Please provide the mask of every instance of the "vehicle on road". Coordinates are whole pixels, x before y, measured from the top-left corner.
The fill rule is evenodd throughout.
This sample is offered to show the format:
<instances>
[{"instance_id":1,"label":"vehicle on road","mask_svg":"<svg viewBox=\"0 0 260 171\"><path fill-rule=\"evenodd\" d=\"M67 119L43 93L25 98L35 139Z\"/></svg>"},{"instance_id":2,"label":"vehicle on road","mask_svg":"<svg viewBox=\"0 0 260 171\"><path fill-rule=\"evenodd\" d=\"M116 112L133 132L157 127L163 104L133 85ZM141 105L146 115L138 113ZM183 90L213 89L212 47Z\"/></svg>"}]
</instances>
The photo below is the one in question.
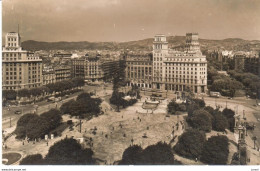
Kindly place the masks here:
<instances>
[{"instance_id":1,"label":"vehicle on road","mask_svg":"<svg viewBox=\"0 0 260 171\"><path fill-rule=\"evenodd\" d=\"M219 92L215 92L211 91L210 94L211 97L220 97L221 94Z\"/></svg>"},{"instance_id":2,"label":"vehicle on road","mask_svg":"<svg viewBox=\"0 0 260 171\"><path fill-rule=\"evenodd\" d=\"M18 114L20 114L23 113L19 110L17 110L13 113Z\"/></svg>"}]
</instances>

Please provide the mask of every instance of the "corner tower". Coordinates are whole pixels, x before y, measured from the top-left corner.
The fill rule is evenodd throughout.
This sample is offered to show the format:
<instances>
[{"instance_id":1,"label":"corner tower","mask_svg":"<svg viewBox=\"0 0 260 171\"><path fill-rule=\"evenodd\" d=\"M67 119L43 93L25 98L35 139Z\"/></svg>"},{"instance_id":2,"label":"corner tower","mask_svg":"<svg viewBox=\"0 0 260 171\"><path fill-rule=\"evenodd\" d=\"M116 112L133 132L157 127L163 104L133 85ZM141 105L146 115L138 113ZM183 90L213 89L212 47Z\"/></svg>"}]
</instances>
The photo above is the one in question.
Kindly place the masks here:
<instances>
[{"instance_id":1,"label":"corner tower","mask_svg":"<svg viewBox=\"0 0 260 171\"><path fill-rule=\"evenodd\" d=\"M156 89L164 89L164 85L163 83L165 80L164 76L165 71L164 62L165 58L168 54L168 43L166 40L166 36L162 34L159 34L154 37L153 48L153 88Z\"/></svg>"}]
</instances>

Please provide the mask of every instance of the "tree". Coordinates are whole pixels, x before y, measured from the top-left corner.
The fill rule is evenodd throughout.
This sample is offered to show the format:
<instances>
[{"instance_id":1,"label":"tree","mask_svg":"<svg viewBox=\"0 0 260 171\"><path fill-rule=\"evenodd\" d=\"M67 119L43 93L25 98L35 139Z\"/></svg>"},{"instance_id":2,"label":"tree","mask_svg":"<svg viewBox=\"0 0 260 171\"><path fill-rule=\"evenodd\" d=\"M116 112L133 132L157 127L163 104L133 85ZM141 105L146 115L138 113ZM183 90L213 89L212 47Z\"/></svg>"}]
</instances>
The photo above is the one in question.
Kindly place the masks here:
<instances>
[{"instance_id":1,"label":"tree","mask_svg":"<svg viewBox=\"0 0 260 171\"><path fill-rule=\"evenodd\" d=\"M16 100L16 98L17 92L13 90L4 90L3 89L2 94L3 99L10 100Z\"/></svg>"},{"instance_id":2,"label":"tree","mask_svg":"<svg viewBox=\"0 0 260 171\"><path fill-rule=\"evenodd\" d=\"M21 116L17 122L17 126L14 132L16 134L16 138L19 139L24 139L26 136L26 129L29 121L32 119L38 118L40 116L33 114L26 114L22 116Z\"/></svg>"},{"instance_id":3,"label":"tree","mask_svg":"<svg viewBox=\"0 0 260 171\"><path fill-rule=\"evenodd\" d=\"M194 111L200 108L198 104L194 103L190 104L189 104L187 108L189 118L190 117L192 116Z\"/></svg>"},{"instance_id":4,"label":"tree","mask_svg":"<svg viewBox=\"0 0 260 171\"><path fill-rule=\"evenodd\" d=\"M48 126L49 130L50 130L54 129L60 125L62 120L61 113L59 110L55 109L51 109L51 110L40 115L41 119L44 120L48 121Z\"/></svg>"},{"instance_id":5,"label":"tree","mask_svg":"<svg viewBox=\"0 0 260 171\"><path fill-rule=\"evenodd\" d=\"M37 117L34 118L30 120L29 121L26 127L26 133L27 137L31 139L32 140L36 139L37 138L43 138L45 134L48 134L49 132L49 125L48 121L41 118L42 117L39 117L35 118Z\"/></svg>"},{"instance_id":6,"label":"tree","mask_svg":"<svg viewBox=\"0 0 260 171\"><path fill-rule=\"evenodd\" d=\"M73 85L73 87L80 87L84 86L85 82L84 83L84 78L78 77L72 79Z\"/></svg>"},{"instance_id":7,"label":"tree","mask_svg":"<svg viewBox=\"0 0 260 171\"><path fill-rule=\"evenodd\" d=\"M178 154L185 157L193 159L198 158L200 157L203 147L203 146L206 141L206 137L204 132L196 129L189 129L189 130L183 133L179 138L178 142L174 147L174 151Z\"/></svg>"},{"instance_id":8,"label":"tree","mask_svg":"<svg viewBox=\"0 0 260 171\"><path fill-rule=\"evenodd\" d=\"M200 108L206 107L205 106L205 101L201 99L193 99L194 102L200 106Z\"/></svg>"},{"instance_id":9,"label":"tree","mask_svg":"<svg viewBox=\"0 0 260 171\"><path fill-rule=\"evenodd\" d=\"M217 165L223 165L227 164L228 154L229 154L228 143L228 138L225 136L213 136L208 139L208 140L204 145L202 152L201 161L208 164Z\"/></svg>"},{"instance_id":10,"label":"tree","mask_svg":"<svg viewBox=\"0 0 260 171\"><path fill-rule=\"evenodd\" d=\"M170 165L175 164L174 160L174 156L170 145L166 144L167 143L158 142L157 144L148 146L147 148L143 150L141 162L141 164L146 165Z\"/></svg>"},{"instance_id":11,"label":"tree","mask_svg":"<svg viewBox=\"0 0 260 171\"><path fill-rule=\"evenodd\" d=\"M230 131L234 131L235 124L235 120L234 115L235 117L235 112L233 110L226 108L222 111L222 114L227 118Z\"/></svg>"},{"instance_id":12,"label":"tree","mask_svg":"<svg viewBox=\"0 0 260 171\"><path fill-rule=\"evenodd\" d=\"M31 95L29 90L27 89L20 89L22 90L18 90L18 96L21 97L30 97L30 95Z\"/></svg>"},{"instance_id":13,"label":"tree","mask_svg":"<svg viewBox=\"0 0 260 171\"><path fill-rule=\"evenodd\" d=\"M49 151L45 158L47 164L56 165L77 165L96 164L94 163L93 154L94 154L92 150L88 148L84 149L81 146L75 139L69 138L70 139L66 138L67 139L64 139L55 143L54 145L50 147Z\"/></svg>"},{"instance_id":14,"label":"tree","mask_svg":"<svg viewBox=\"0 0 260 171\"><path fill-rule=\"evenodd\" d=\"M71 107L75 102L75 100L73 99L69 101L62 104L60 108L61 113L64 114L70 114L71 112Z\"/></svg>"},{"instance_id":15,"label":"tree","mask_svg":"<svg viewBox=\"0 0 260 171\"><path fill-rule=\"evenodd\" d=\"M20 165L40 165L44 164L44 160L41 154L35 154L33 155L29 155L24 158L20 161Z\"/></svg>"},{"instance_id":16,"label":"tree","mask_svg":"<svg viewBox=\"0 0 260 171\"><path fill-rule=\"evenodd\" d=\"M206 132L210 132L212 128L212 121L211 117L212 117L209 113L204 110L197 110L193 113L192 117L188 117L191 119L189 120L188 120L190 124L193 128L201 130Z\"/></svg>"},{"instance_id":17,"label":"tree","mask_svg":"<svg viewBox=\"0 0 260 171\"><path fill-rule=\"evenodd\" d=\"M82 94L78 95L77 100L78 101L82 99L83 100L89 100L91 97L92 96L88 93L80 93Z\"/></svg>"},{"instance_id":18,"label":"tree","mask_svg":"<svg viewBox=\"0 0 260 171\"><path fill-rule=\"evenodd\" d=\"M205 109L204 110L211 114L212 115L214 115L214 108L210 107L212 106L207 106L203 108Z\"/></svg>"},{"instance_id":19,"label":"tree","mask_svg":"<svg viewBox=\"0 0 260 171\"><path fill-rule=\"evenodd\" d=\"M125 94L117 91L119 90L114 90L110 99L110 103L113 104L117 106L117 111L119 112L120 105L121 106L123 106L125 102L124 98L123 100L124 95Z\"/></svg>"},{"instance_id":20,"label":"tree","mask_svg":"<svg viewBox=\"0 0 260 171\"><path fill-rule=\"evenodd\" d=\"M122 159L119 163L119 165L137 165L142 163L140 163L141 161L141 157L143 149L138 145L134 145L132 146L131 146L126 149L125 150L123 154Z\"/></svg>"},{"instance_id":21,"label":"tree","mask_svg":"<svg viewBox=\"0 0 260 171\"><path fill-rule=\"evenodd\" d=\"M186 111L186 106L183 104L178 104L173 100L168 104L167 109L168 107L168 112L171 114L176 114L177 111L184 111L182 112Z\"/></svg>"},{"instance_id":22,"label":"tree","mask_svg":"<svg viewBox=\"0 0 260 171\"><path fill-rule=\"evenodd\" d=\"M221 114L216 114L214 117L213 125L213 129L217 131L222 131L222 132L229 127L227 118L223 115Z\"/></svg>"}]
</instances>

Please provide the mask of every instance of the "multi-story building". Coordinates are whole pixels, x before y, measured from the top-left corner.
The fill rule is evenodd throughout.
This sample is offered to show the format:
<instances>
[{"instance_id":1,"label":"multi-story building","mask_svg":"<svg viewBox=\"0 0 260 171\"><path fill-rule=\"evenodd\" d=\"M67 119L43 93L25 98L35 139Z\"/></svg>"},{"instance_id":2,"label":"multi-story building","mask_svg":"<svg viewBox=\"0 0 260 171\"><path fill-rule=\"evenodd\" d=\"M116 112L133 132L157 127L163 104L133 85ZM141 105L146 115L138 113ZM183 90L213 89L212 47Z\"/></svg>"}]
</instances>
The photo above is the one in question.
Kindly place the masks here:
<instances>
[{"instance_id":1,"label":"multi-story building","mask_svg":"<svg viewBox=\"0 0 260 171\"><path fill-rule=\"evenodd\" d=\"M2 56L2 89L5 90L17 90L26 88L29 89L35 87L41 86L42 84L42 60L38 57L33 54L23 50L19 43L21 43L19 34L15 32L11 32L6 34L5 39L5 46L3 47Z\"/></svg>"},{"instance_id":2,"label":"multi-story building","mask_svg":"<svg viewBox=\"0 0 260 171\"><path fill-rule=\"evenodd\" d=\"M260 78L260 61L259 54L258 56L250 57L245 58L244 64L244 68L246 72L249 72L259 76Z\"/></svg>"},{"instance_id":3,"label":"multi-story building","mask_svg":"<svg viewBox=\"0 0 260 171\"><path fill-rule=\"evenodd\" d=\"M235 66L235 70L242 70L240 71L244 70L245 62L246 55L242 52L236 52L234 56Z\"/></svg>"},{"instance_id":4,"label":"multi-story building","mask_svg":"<svg viewBox=\"0 0 260 171\"><path fill-rule=\"evenodd\" d=\"M55 73L56 81L57 82L65 80L67 80L71 79L71 67L69 66L60 66L54 69Z\"/></svg>"},{"instance_id":5,"label":"multi-story building","mask_svg":"<svg viewBox=\"0 0 260 171\"><path fill-rule=\"evenodd\" d=\"M106 81L113 77L113 72L114 74L117 70L118 72L119 64L120 60L113 60L108 57L103 57L100 55L96 55L98 56L84 56L78 59L73 59L72 62L72 77L81 77L88 81L94 82L95 81Z\"/></svg>"},{"instance_id":6,"label":"multi-story building","mask_svg":"<svg viewBox=\"0 0 260 171\"><path fill-rule=\"evenodd\" d=\"M202 55L200 50L200 46L198 40L198 33L186 33L186 43L184 51L180 51L172 50L168 48L168 43L166 40L166 36L161 34L155 36L153 46L153 56L151 61L146 60L146 64L139 59L138 57L131 60L127 61L126 72L126 77L133 83L135 79L139 87L151 88L160 90L165 91L165 90L176 91L184 91L189 89L195 93L205 93L207 89L207 65L206 56ZM141 75L142 71L145 67L149 68L150 67L152 68L150 73L149 69L147 70L148 74ZM152 78L149 77L151 72ZM143 78L147 78L151 78L148 80ZM151 82L152 86L149 86Z\"/></svg>"},{"instance_id":7,"label":"multi-story building","mask_svg":"<svg viewBox=\"0 0 260 171\"><path fill-rule=\"evenodd\" d=\"M43 85L52 84L50 83L55 83L56 81L56 75L54 71L43 71L42 78L43 76L42 81L43 79Z\"/></svg>"},{"instance_id":8,"label":"multi-story building","mask_svg":"<svg viewBox=\"0 0 260 171\"><path fill-rule=\"evenodd\" d=\"M152 88L152 65L153 61L152 58L152 54L128 54L126 58L126 72L125 72L128 84L128 86L130 86L137 85L138 87L151 88Z\"/></svg>"}]
</instances>

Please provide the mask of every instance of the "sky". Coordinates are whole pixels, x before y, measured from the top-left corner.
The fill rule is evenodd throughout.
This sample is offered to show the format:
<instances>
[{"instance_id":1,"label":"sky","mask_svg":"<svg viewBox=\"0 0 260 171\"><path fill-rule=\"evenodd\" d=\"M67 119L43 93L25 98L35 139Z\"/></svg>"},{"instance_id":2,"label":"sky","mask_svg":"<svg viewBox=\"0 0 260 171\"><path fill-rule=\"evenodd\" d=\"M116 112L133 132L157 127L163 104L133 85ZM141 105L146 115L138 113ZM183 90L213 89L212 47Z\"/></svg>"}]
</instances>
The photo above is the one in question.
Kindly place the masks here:
<instances>
[{"instance_id":1,"label":"sky","mask_svg":"<svg viewBox=\"0 0 260 171\"><path fill-rule=\"evenodd\" d=\"M117 42L121 42L144 39L154 37L155 34L164 34L168 36L182 35L183 36L188 32L198 32L200 37L206 39L240 38L250 40L260 40L260 0L3 0L2 5L2 31L3 37L7 32L16 31L17 33L19 23L19 31L23 41L28 40L46 41L50 42L63 41L79 41L102 42L112 41Z\"/></svg>"}]
</instances>

